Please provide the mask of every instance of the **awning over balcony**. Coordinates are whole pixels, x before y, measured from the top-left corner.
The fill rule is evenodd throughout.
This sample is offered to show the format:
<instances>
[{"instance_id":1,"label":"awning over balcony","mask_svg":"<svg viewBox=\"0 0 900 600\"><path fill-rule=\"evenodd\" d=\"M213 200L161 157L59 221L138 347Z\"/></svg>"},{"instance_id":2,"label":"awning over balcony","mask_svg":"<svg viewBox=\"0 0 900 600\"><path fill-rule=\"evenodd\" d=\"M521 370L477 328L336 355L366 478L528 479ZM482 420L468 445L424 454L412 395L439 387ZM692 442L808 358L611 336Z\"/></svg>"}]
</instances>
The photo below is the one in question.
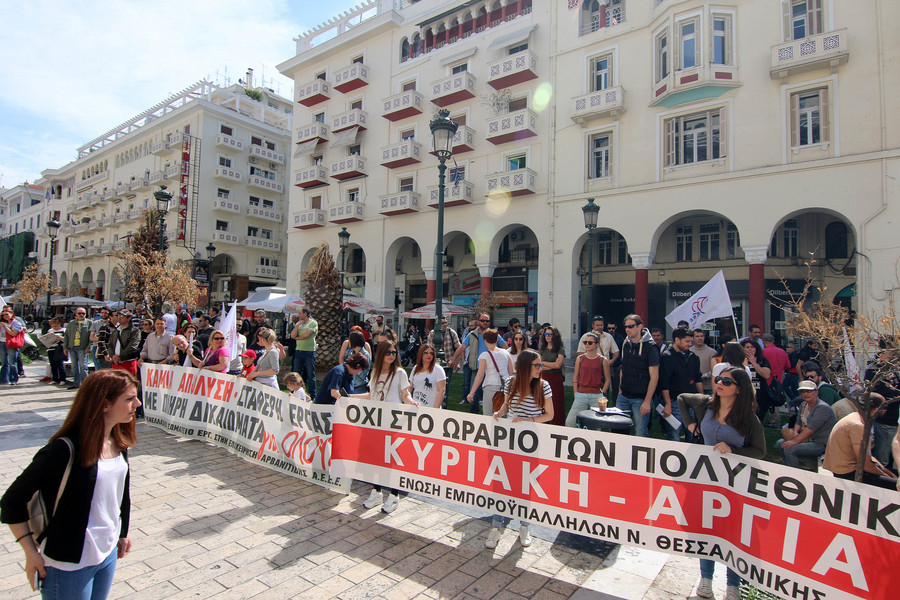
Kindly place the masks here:
<instances>
[{"instance_id":1,"label":"awning over balcony","mask_svg":"<svg viewBox=\"0 0 900 600\"><path fill-rule=\"evenodd\" d=\"M350 128L339 132L333 133L333 138L331 142L331 147L336 148L351 145L356 143L359 129L356 125Z\"/></svg>"},{"instance_id":2,"label":"awning over balcony","mask_svg":"<svg viewBox=\"0 0 900 600\"><path fill-rule=\"evenodd\" d=\"M304 142L297 144L293 156L294 158L298 158L309 154L315 151L317 145L319 141L318 137L314 139Z\"/></svg>"},{"instance_id":3,"label":"awning over balcony","mask_svg":"<svg viewBox=\"0 0 900 600\"><path fill-rule=\"evenodd\" d=\"M533 24L497 37L489 44L488 49L490 49L509 46L527 39L529 38L532 31L537 28L537 24Z\"/></svg>"}]
</instances>

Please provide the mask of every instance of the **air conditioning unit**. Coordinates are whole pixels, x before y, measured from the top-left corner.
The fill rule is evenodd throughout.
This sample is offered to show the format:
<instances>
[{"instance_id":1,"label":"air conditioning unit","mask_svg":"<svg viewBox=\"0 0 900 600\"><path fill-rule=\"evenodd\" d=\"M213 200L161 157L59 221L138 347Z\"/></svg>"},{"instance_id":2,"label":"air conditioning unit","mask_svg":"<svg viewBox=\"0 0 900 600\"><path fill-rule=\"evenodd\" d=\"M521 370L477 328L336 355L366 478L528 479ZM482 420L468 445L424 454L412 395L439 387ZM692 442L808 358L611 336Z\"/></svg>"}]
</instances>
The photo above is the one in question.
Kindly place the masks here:
<instances>
[{"instance_id":1,"label":"air conditioning unit","mask_svg":"<svg viewBox=\"0 0 900 600\"><path fill-rule=\"evenodd\" d=\"M255 156L251 156L250 158L249 156L249 161L251 164L255 164L257 163L257 159Z\"/></svg>"}]
</instances>

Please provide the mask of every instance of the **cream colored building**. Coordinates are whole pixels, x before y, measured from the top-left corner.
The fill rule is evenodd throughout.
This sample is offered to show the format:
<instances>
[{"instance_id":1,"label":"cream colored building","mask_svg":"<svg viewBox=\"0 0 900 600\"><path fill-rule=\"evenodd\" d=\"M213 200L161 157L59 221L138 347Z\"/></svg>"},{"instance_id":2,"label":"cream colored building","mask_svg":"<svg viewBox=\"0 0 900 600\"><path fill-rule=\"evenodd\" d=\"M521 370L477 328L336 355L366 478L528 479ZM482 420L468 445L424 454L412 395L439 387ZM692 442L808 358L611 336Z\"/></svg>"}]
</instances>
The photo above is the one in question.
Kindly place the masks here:
<instances>
[{"instance_id":1,"label":"cream colored building","mask_svg":"<svg viewBox=\"0 0 900 600\"><path fill-rule=\"evenodd\" d=\"M510 317L557 324L565 338L574 338L580 318L598 313L617 321L634 310L661 327L664 316L722 268L728 282L741 334L751 322L778 333L784 316L769 299L801 287L809 257L814 257L813 276L856 310L877 310L897 287L894 269L900 250L896 235L900 129L889 107L898 90L898 37L890 24L900 21L900 5L889 1L755 0L736 2L595 0L578 2L516 0L463 2L375 0L297 38L297 54L278 67L295 82L294 162L291 178L287 288L298 289L297 275L321 240L336 250L342 226L351 234L347 270L355 287L371 300L391 304L398 290L407 309L434 296L437 161L430 153L429 121L439 105L460 123L447 186L445 296L462 305L484 290L502 294L505 304L493 317L500 326ZM590 196L601 206L590 267L582 209ZM713 327L725 333L731 326L720 320Z\"/></svg>"},{"instance_id":2,"label":"cream colored building","mask_svg":"<svg viewBox=\"0 0 900 600\"><path fill-rule=\"evenodd\" d=\"M212 300L242 299L254 288L284 282L285 174L290 167L291 102L263 89L258 100L251 98L239 84L224 89L203 80L79 148L78 159L62 168L43 171L43 184L49 186L53 194L47 209L59 211L62 223L52 279L65 291L105 300L116 300L121 287L116 252L125 249L130 235L139 228L147 208L157 208L153 193L165 185L174 196L166 220L166 237L174 259L205 259L210 242L216 247L211 272ZM40 230L42 243L46 242L46 230Z\"/></svg>"}]
</instances>

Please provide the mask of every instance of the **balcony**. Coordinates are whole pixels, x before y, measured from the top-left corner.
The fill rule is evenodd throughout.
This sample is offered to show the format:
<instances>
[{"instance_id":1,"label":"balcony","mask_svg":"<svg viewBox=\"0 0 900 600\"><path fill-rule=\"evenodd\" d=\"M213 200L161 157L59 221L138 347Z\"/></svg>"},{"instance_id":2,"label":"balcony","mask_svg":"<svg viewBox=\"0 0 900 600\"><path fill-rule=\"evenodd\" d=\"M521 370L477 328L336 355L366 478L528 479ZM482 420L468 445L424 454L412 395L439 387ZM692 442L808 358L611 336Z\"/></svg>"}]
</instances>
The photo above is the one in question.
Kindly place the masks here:
<instances>
[{"instance_id":1,"label":"balcony","mask_svg":"<svg viewBox=\"0 0 900 600\"><path fill-rule=\"evenodd\" d=\"M137 179L130 182L128 186L129 192L142 191L150 189L150 183L149 179Z\"/></svg>"},{"instance_id":2,"label":"balcony","mask_svg":"<svg viewBox=\"0 0 900 600\"><path fill-rule=\"evenodd\" d=\"M240 245L241 243L239 235L230 232L217 230L212 233L210 237L213 242L219 242L231 244L236 245Z\"/></svg>"},{"instance_id":3,"label":"balcony","mask_svg":"<svg viewBox=\"0 0 900 600\"><path fill-rule=\"evenodd\" d=\"M298 187L306 189L329 185L328 176L328 170L322 165L314 165L310 167L296 171L294 175L294 185Z\"/></svg>"},{"instance_id":4,"label":"balcony","mask_svg":"<svg viewBox=\"0 0 900 600\"><path fill-rule=\"evenodd\" d=\"M170 181L174 180L179 178L180 172L180 167L178 164L166 166L164 170L164 179Z\"/></svg>"},{"instance_id":5,"label":"balcony","mask_svg":"<svg viewBox=\"0 0 900 600\"><path fill-rule=\"evenodd\" d=\"M248 216L257 218L269 221L273 221L278 223L282 223L282 212L269 208L265 208L257 206L248 206L245 211Z\"/></svg>"},{"instance_id":6,"label":"balcony","mask_svg":"<svg viewBox=\"0 0 900 600\"><path fill-rule=\"evenodd\" d=\"M115 192L111 199L114 203L122 200L126 198L126 194L128 191L128 183L118 183L115 189Z\"/></svg>"},{"instance_id":7,"label":"balcony","mask_svg":"<svg viewBox=\"0 0 900 600\"><path fill-rule=\"evenodd\" d=\"M100 227L108 227L112 225L113 223L113 217L111 216L105 216L100 219Z\"/></svg>"},{"instance_id":8,"label":"balcony","mask_svg":"<svg viewBox=\"0 0 900 600\"><path fill-rule=\"evenodd\" d=\"M102 192L101 197L103 202L105 202L111 200L115 194L115 192L114 188L107 188Z\"/></svg>"},{"instance_id":9,"label":"balcony","mask_svg":"<svg viewBox=\"0 0 900 600\"><path fill-rule=\"evenodd\" d=\"M330 84L326 81L319 79L315 79L314 81L298 87L296 101L301 104L307 107L311 107L330 99L331 95L330 90Z\"/></svg>"},{"instance_id":10,"label":"balcony","mask_svg":"<svg viewBox=\"0 0 900 600\"><path fill-rule=\"evenodd\" d=\"M121 251L125 250L128 246L128 240L122 239L124 240L119 240L113 243L113 250L116 251Z\"/></svg>"},{"instance_id":11,"label":"balcony","mask_svg":"<svg viewBox=\"0 0 900 600\"><path fill-rule=\"evenodd\" d=\"M242 178L242 174L234 169L229 167L219 166L215 168L214 176L219 178L237 182L241 182Z\"/></svg>"},{"instance_id":12,"label":"balcony","mask_svg":"<svg viewBox=\"0 0 900 600\"><path fill-rule=\"evenodd\" d=\"M107 179L109 175L109 171L103 171L98 173L80 181L76 185L76 191L79 191L98 183Z\"/></svg>"},{"instance_id":13,"label":"balcony","mask_svg":"<svg viewBox=\"0 0 900 600\"><path fill-rule=\"evenodd\" d=\"M163 156L167 155L171 153L173 149L169 144L168 141L163 140L163 141L156 142L151 145L151 154L158 156Z\"/></svg>"},{"instance_id":14,"label":"balcony","mask_svg":"<svg viewBox=\"0 0 900 600\"><path fill-rule=\"evenodd\" d=\"M78 259L86 257L87 253L87 249L85 248L81 248L74 250L72 253L72 258L74 259Z\"/></svg>"},{"instance_id":15,"label":"balcony","mask_svg":"<svg viewBox=\"0 0 900 600\"><path fill-rule=\"evenodd\" d=\"M498 61L489 63L488 68L489 76L486 82L498 91L538 77L537 68L537 56L529 49L507 56Z\"/></svg>"},{"instance_id":16,"label":"balcony","mask_svg":"<svg viewBox=\"0 0 900 600\"><path fill-rule=\"evenodd\" d=\"M156 171L150 174L149 181L151 185L159 185L164 179L164 171L160 170L161 171Z\"/></svg>"},{"instance_id":17,"label":"balcony","mask_svg":"<svg viewBox=\"0 0 900 600\"><path fill-rule=\"evenodd\" d=\"M388 168L397 168L421 162L423 152L421 144L412 140L405 140L397 144L392 145L382 149L382 156L380 164Z\"/></svg>"},{"instance_id":18,"label":"balcony","mask_svg":"<svg viewBox=\"0 0 900 600\"><path fill-rule=\"evenodd\" d=\"M279 279L284 278L284 271L280 267L260 265L256 265L254 268L253 275L264 278Z\"/></svg>"},{"instance_id":19,"label":"balcony","mask_svg":"<svg viewBox=\"0 0 900 600\"><path fill-rule=\"evenodd\" d=\"M83 233L85 233L88 229L89 223L77 223L73 228L73 234L77 235Z\"/></svg>"},{"instance_id":20,"label":"balcony","mask_svg":"<svg viewBox=\"0 0 900 600\"><path fill-rule=\"evenodd\" d=\"M124 222L127 218L129 213L125 212L118 212L120 213L116 213L113 217L113 223L116 224Z\"/></svg>"},{"instance_id":21,"label":"balcony","mask_svg":"<svg viewBox=\"0 0 900 600\"><path fill-rule=\"evenodd\" d=\"M113 245L112 243L108 243L102 245L98 247L98 253L101 254L109 254L114 251L113 250Z\"/></svg>"},{"instance_id":22,"label":"balcony","mask_svg":"<svg viewBox=\"0 0 900 600\"><path fill-rule=\"evenodd\" d=\"M454 184L449 184L445 186L445 197L444 201L445 207L450 207L459 205L472 204L474 195L474 185L470 182L465 180L461 180L458 186ZM439 207L439 190L438 186L429 187L429 206L435 208Z\"/></svg>"},{"instance_id":23,"label":"balcony","mask_svg":"<svg viewBox=\"0 0 900 600\"><path fill-rule=\"evenodd\" d=\"M536 184L536 174L532 169L525 168L511 171L507 171L493 174L486 178L487 195L497 192L503 192L508 193L512 196L517 196L531 194L535 194Z\"/></svg>"},{"instance_id":24,"label":"balcony","mask_svg":"<svg viewBox=\"0 0 900 600\"><path fill-rule=\"evenodd\" d=\"M330 177L340 180L346 180L359 177L363 177L367 175L366 170L366 160L358 156L350 156L343 159L331 163Z\"/></svg>"},{"instance_id":25,"label":"balcony","mask_svg":"<svg viewBox=\"0 0 900 600\"><path fill-rule=\"evenodd\" d=\"M454 136L452 149L454 154L455 155L474 150L475 133L473 129L465 125L461 125Z\"/></svg>"},{"instance_id":26,"label":"balcony","mask_svg":"<svg viewBox=\"0 0 900 600\"><path fill-rule=\"evenodd\" d=\"M247 177L247 185L256 187L262 189L280 194L283 192L283 185L274 180L263 177L254 174Z\"/></svg>"},{"instance_id":27,"label":"balcony","mask_svg":"<svg viewBox=\"0 0 900 600\"><path fill-rule=\"evenodd\" d=\"M380 196L380 208L379 212L384 215L395 215L415 212L419 212L420 200L420 194L413 191L404 191Z\"/></svg>"},{"instance_id":28,"label":"balcony","mask_svg":"<svg viewBox=\"0 0 900 600\"><path fill-rule=\"evenodd\" d=\"M92 219L87 225L87 230L88 232L97 230L101 227L100 222L100 221L96 219Z\"/></svg>"},{"instance_id":29,"label":"balcony","mask_svg":"<svg viewBox=\"0 0 900 600\"><path fill-rule=\"evenodd\" d=\"M213 200L212 207L215 210L225 211L239 214L241 211L241 207L238 202L230 199L220 198L218 197Z\"/></svg>"},{"instance_id":30,"label":"balcony","mask_svg":"<svg viewBox=\"0 0 900 600\"><path fill-rule=\"evenodd\" d=\"M487 140L497 145L530 137L537 135L537 115L531 110L526 108L510 113L502 114L487 121Z\"/></svg>"},{"instance_id":31,"label":"balcony","mask_svg":"<svg viewBox=\"0 0 900 600\"><path fill-rule=\"evenodd\" d=\"M441 107L444 107L475 97L475 91L476 79L470 72L461 72L438 80L432 83L431 102Z\"/></svg>"},{"instance_id":32,"label":"balcony","mask_svg":"<svg viewBox=\"0 0 900 600\"><path fill-rule=\"evenodd\" d=\"M607 117L617 118L624 110L624 89L620 86L616 86L577 97L573 99L573 109L572 120L583 126L590 121Z\"/></svg>"},{"instance_id":33,"label":"balcony","mask_svg":"<svg viewBox=\"0 0 900 600\"><path fill-rule=\"evenodd\" d=\"M346 93L364 86L368 84L368 67L361 63L354 63L334 73L334 88L342 93Z\"/></svg>"},{"instance_id":34,"label":"balcony","mask_svg":"<svg viewBox=\"0 0 900 600\"><path fill-rule=\"evenodd\" d=\"M248 149L249 156L255 156L275 163L283 164L285 159L284 155L279 154L276 152L255 144L251 144Z\"/></svg>"},{"instance_id":35,"label":"balcony","mask_svg":"<svg viewBox=\"0 0 900 600\"><path fill-rule=\"evenodd\" d=\"M383 105L382 116L390 121L395 122L422 113L425 100L422 94L414 90L409 90L387 98L383 100Z\"/></svg>"},{"instance_id":36,"label":"balcony","mask_svg":"<svg viewBox=\"0 0 900 600\"><path fill-rule=\"evenodd\" d=\"M516 264L537 265L540 250L536 247L526 247L508 250L504 252L500 252L498 258L498 263L503 264Z\"/></svg>"},{"instance_id":37,"label":"balcony","mask_svg":"<svg viewBox=\"0 0 900 600\"><path fill-rule=\"evenodd\" d=\"M139 208L135 208L128 211L127 215L126 220L132 220L139 219L142 215L144 211Z\"/></svg>"},{"instance_id":38,"label":"balcony","mask_svg":"<svg viewBox=\"0 0 900 600\"><path fill-rule=\"evenodd\" d=\"M106 200L103 194L99 193L94 193L90 199L90 206L97 206L103 204Z\"/></svg>"},{"instance_id":39,"label":"balcony","mask_svg":"<svg viewBox=\"0 0 900 600\"><path fill-rule=\"evenodd\" d=\"M326 211L319 209L308 209L293 213L293 227L299 229L309 229L326 226Z\"/></svg>"},{"instance_id":40,"label":"balcony","mask_svg":"<svg viewBox=\"0 0 900 600\"><path fill-rule=\"evenodd\" d=\"M270 250L277 252L281 252L281 242L270 239L248 235L243 243L249 247L261 249Z\"/></svg>"},{"instance_id":41,"label":"balcony","mask_svg":"<svg viewBox=\"0 0 900 600\"><path fill-rule=\"evenodd\" d=\"M849 59L849 48L846 28L796 40L773 46L772 50L770 74L772 79L786 78L790 75L820 68L829 68L834 69L838 66L846 63Z\"/></svg>"},{"instance_id":42,"label":"balcony","mask_svg":"<svg viewBox=\"0 0 900 600\"><path fill-rule=\"evenodd\" d=\"M69 251L70 252L64 252L62 255L63 260L71 260L73 257L73 252Z\"/></svg>"},{"instance_id":43,"label":"balcony","mask_svg":"<svg viewBox=\"0 0 900 600\"><path fill-rule=\"evenodd\" d=\"M90 198L89 194L83 194L75 198L72 204L72 211L75 212L86 208L89 206Z\"/></svg>"},{"instance_id":44,"label":"balcony","mask_svg":"<svg viewBox=\"0 0 900 600\"><path fill-rule=\"evenodd\" d=\"M313 122L313 123L297 129L297 142L298 144L316 139L320 141L328 141L329 135L329 128L326 124L319 122Z\"/></svg>"},{"instance_id":45,"label":"balcony","mask_svg":"<svg viewBox=\"0 0 900 600\"><path fill-rule=\"evenodd\" d=\"M340 224L364 220L364 205L360 202L346 201L342 201L333 205L328 208L328 222Z\"/></svg>"},{"instance_id":46,"label":"balcony","mask_svg":"<svg viewBox=\"0 0 900 600\"><path fill-rule=\"evenodd\" d=\"M360 109L353 109L347 112L342 113L332 118L332 123L331 130L333 133L354 127L359 127L360 130L365 130L367 122L367 113Z\"/></svg>"},{"instance_id":47,"label":"balcony","mask_svg":"<svg viewBox=\"0 0 900 600\"><path fill-rule=\"evenodd\" d=\"M216 145L231 148L238 151L243 151L243 142L237 139L233 136L222 133L218 133L216 137Z\"/></svg>"},{"instance_id":48,"label":"balcony","mask_svg":"<svg viewBox=\"0 0 900 600\"><path fill-rule=\"evenodd\" d=\"M662 79L654 84L652 89L653 97L651 105L660 107L669 108L701 99L718 98L730 89L741 85L739 70L737 66L704 63L695 67L683 68L677 68Z\"/></svg>"}]
</instances>

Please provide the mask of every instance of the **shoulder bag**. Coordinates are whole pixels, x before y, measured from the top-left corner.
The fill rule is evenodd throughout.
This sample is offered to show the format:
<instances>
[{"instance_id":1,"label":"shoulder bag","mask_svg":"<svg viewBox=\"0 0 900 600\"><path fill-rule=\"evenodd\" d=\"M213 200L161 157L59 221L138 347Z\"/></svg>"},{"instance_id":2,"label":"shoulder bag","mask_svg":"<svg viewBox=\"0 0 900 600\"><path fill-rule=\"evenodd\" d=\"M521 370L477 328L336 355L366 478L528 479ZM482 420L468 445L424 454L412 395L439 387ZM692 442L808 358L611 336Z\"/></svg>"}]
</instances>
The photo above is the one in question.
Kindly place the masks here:
<instances>
[{"instance_id":1,"label":"shoulder bag","mask_svg":"<svg viewBox=\"0 0 900 600\"><path fill-rule=\"evenodd\" d=\"M47 507L39 490L36 491L27 505L29 513L29 526L35 538L35 542L39 545L43 540L46 535L47 529L58 506L68 480L74 461L74 448L72 443L66 436L60 438L68 446L70 455L67 465L60 483L52 511L48 511Z\"/></svg>"}]
</instances>

